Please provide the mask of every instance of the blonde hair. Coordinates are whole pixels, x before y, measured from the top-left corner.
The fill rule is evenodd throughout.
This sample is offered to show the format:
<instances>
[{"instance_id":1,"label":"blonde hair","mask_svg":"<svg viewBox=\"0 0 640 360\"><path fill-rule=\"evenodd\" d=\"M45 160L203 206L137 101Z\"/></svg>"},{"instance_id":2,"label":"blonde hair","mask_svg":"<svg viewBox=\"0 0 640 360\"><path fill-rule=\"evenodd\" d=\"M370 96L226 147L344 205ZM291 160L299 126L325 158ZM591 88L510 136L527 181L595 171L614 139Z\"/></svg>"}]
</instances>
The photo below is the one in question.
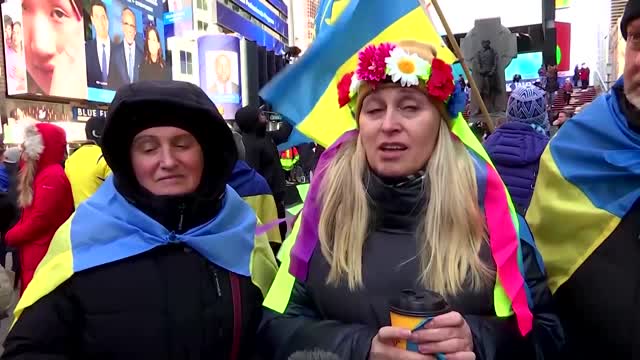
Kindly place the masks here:
<instances>
[{"instance_id":1,"label":"blonde hair","mask_svg":"<svg viewBox=\"0 0 640 360\"><path fill-rule=\"evenodd\" d=\"M424 287L448 296L456 295L468 290L477 291L486 287L494 279L495 273L480 259L479 250L486 241L485 223L478 204L476 176L473 162L464 144L453 139L446 120L442 118L437 142L426 169L430 182L429 194L424 194L428 201L417 235L421 271L419 280ZM352 290L363 286L362 267L363 248L368 234L370 217L366 191L363 180L368 169L367 162L361 141L358 137L343 145L329 166L323 180L320 193L322 207L319 225L319 237L322 253L331 266L326 283L336 285L344 280Z\"/></svg>"}]
</instances>

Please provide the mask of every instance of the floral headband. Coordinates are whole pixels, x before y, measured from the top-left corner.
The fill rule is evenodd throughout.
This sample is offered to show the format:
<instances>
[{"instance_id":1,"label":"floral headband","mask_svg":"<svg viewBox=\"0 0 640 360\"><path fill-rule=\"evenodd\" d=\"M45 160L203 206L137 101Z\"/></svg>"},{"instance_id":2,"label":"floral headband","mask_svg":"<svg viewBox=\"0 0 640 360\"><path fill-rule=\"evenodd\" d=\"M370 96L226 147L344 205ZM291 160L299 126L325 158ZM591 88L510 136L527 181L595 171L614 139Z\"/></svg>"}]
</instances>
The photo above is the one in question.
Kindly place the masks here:
<instances>
[{"instance_id":1,"label":"floral headband","mask_svg":"<svg viewBox=\"0 0 640 360\"><path fill-rule=\"evenodd\" d=\"M338 92L339 104L341 108L347 104L355 115L358 102L358 94L364 81L374 90L381 84L389 81L399 84L404 87L416 86L425 90L428 95L445 103L450 116L454 118L463 110L466 103L466 96L461 88L454 83L452 67L436 57L430 62L413 53L409 53L403 48L390 43L383 43L377 46L370 45L360 51L358 65L356 71L345 74L338 84Z\"/></svg>"}]
</instances>

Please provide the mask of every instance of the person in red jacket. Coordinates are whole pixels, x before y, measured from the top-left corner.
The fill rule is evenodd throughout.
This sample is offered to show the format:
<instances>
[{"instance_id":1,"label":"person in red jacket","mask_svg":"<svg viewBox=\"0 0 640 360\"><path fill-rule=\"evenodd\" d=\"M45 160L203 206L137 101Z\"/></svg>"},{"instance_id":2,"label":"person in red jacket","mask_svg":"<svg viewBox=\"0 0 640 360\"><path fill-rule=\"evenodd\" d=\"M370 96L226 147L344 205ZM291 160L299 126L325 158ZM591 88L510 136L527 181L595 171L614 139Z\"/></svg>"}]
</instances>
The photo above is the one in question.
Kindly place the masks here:
<instances>
[{"instance_id":1,"label":"person in red jacket","mask_svg":"<svg viewBox=\"0 0 640 360\"><path fill-rule=\"evenodd\" d=\"M18 249L20 262L22 267L21 276L21 295L32 279L38 265L46 253L50 243L56 231L68 218L73 212L73 198L70 184L64 172L62 165L66 151L66 136L63 128L47 123L40 123L26 127L18 184L18 205L23 212L17 224L7 232L5 239L7 245Z\"/></svg>"}]
</instances>

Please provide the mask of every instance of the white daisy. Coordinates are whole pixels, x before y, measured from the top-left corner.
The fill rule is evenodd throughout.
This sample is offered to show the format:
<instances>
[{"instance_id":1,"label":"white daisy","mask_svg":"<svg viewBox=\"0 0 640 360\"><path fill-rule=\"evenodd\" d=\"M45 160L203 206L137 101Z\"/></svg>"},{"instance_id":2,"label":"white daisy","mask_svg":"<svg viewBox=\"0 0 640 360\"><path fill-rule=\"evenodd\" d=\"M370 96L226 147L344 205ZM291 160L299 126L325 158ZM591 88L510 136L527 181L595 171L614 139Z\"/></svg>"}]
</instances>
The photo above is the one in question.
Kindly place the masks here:
<instances>
[{"instance_id":1,"label":"white daisy","mask_svg":"<svg viewBox=\"0 0 640 360\"><path fill-rule=\"evenodd\" d=\"M361 84L361 79L360 81L356 73L354 73L351 80L351 83L349 91L349 95L352 99L355 96L358 91Z\"/></svg>"},{"instance_id":2,"label":"white daisy","mask_svg":"<svg viewBox=\"0 0 640 360\"><path fill-rule=\"evenodd\" d=\"M387 74L391 77L393 82L400 82L403 87L414 86L419 85L419 79L428 77L429 63L415 54L410 54L400 47L396 47L385 61L387 65Z\"/></svg>"}]
</instances>

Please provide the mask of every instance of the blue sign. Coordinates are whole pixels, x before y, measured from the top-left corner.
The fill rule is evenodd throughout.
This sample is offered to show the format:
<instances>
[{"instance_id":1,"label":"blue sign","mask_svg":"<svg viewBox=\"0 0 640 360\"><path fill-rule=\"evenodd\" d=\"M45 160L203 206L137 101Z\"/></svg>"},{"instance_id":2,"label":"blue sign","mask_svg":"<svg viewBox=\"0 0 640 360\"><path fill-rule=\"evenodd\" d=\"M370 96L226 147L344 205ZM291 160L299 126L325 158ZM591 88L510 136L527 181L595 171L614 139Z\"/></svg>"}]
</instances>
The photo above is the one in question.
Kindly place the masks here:
<instances>
[{"instance_id":1,"label":"blue sign","mask_svg":"<svg viewBox=\"0 0 640 360\"><path fill-rule=\"evenodd\" d=\"M231 0L239 6L250 13L276 32L288 38L288 24L258 0Z\"/></svg>"},{"instance_id":2,"label":"blue sign","mask_svg":"<svg viewBox=\"0 0 640 360\"><path fill-rule=\"evenodd\" d=\"M258 45L266 47L268 51L273 51L277 54L283 54L285 45L280 41L249 20L219 2L217 4L217 9L218 23L234 31L248 39L256 42Z\"/></svg>"},{"instance_id":3,"label":"blue sign","mask_svg":"<svg viewBox=\"0 0 640 360\"><path fill-rule=\"evenodd\" d=\"M288 16L288 9L285 3L281 0L266 0L284 14Z\"/></svg>"}]
</instances>

